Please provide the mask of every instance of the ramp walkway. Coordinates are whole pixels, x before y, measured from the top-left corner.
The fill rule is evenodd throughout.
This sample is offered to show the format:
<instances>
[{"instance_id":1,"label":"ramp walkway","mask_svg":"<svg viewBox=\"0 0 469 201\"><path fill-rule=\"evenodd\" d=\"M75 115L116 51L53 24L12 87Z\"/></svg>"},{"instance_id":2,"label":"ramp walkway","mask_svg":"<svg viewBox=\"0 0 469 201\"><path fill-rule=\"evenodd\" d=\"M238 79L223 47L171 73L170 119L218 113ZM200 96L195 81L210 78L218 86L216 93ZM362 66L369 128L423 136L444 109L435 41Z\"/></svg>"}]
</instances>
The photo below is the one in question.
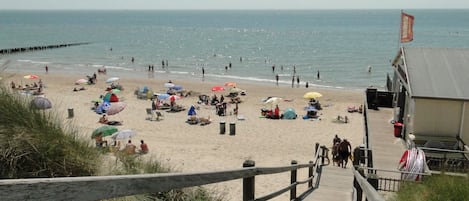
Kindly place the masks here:
<instances>
[{"instance_id":1,"label":"ramp walkway","mask_svg":"<svg viewBox=\"0 0 469 201\"><path fill-rule=\"evenodd\" d=\"M353 174L351 169L352 167L351 162L346 169L335 166L332 166L332 164L326 165L321 167L319 177L315 178L315 182L319 184L317 189L316 189L309 195L303 201L312 201L316 200L327 201L343 201L352 200L353 192Z\"/></svg>"}]
</instances>

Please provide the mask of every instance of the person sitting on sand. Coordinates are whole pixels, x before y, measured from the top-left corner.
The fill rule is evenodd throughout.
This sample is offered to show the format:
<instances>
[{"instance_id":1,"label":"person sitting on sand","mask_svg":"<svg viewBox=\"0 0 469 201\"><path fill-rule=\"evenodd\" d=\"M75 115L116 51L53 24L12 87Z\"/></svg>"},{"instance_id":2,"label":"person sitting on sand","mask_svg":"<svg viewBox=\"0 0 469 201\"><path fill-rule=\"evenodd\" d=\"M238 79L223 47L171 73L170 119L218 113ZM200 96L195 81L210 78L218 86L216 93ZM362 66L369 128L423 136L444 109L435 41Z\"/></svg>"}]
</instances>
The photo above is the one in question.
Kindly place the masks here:
<instances>
[{"instance_id":1,"label":"person sitting on sand","mask_svg":"<svg viewBox=\"0 0 469 201\"><path fill-rule=\"evenodd\" d=\"M140 141L141 143L139 153L142 154L147 154L149 151L148 145L142 140Z\"/></svg>"},{"instance_id":2,"label":"person sitting on sand","mask_svg":"<svg viewBox=\"0 0 469 201\"><path fill-rule=\"evenodd\" d=\"M210 116L207 117L209 118L200 117L199 119L200 125L203 125L201 126L205 125L210 124L212 120L211 121Z\"/></svg>"},{"instance_id":3,"label":"person sitting on sand","mask_svg":"<svg viewBox=\"0 0 469 201\"><path fill-rule=\"evenodd\" d=\"M271 112L265 117L272 119L279 119L280 117L280 110L278 106L277 104L273 112Z\"/></svg>"},{"instance_id":4,"label":"person sitting on sand","mask_svg":"<svg viewBox=\"0 0 469 201\"><path fill-rule=\"evenodd\" d=\"M95 138L96 143L96 147L98 147L99 148L104 146L104 144L107 148L107 141L105 140L103 140L103 133L99 133Z\"/></svg>"},{"instance_id":5,"label":"person sitting on sand","mask_svg":"<svg viewBox=\"0 0 469 201\"><path fill-rule=\"evenodd\" d=\"M125 147L125 153L131 155L136 154L136 146L133 144L132 144L131 140L128 140L128 142Z\"/></svg>"},{"instance_id":6,"label":"person sitting on sand","mask_svg":"<svg viewBox=\"0 0 469 201\"><path fill-rule=\"evenodd\" d=\"M107 114L103 114L103 115L101 118L100 116L99 123L106 124L108 123L108 119L106 115Z\"/></svg>"}]
</instances>

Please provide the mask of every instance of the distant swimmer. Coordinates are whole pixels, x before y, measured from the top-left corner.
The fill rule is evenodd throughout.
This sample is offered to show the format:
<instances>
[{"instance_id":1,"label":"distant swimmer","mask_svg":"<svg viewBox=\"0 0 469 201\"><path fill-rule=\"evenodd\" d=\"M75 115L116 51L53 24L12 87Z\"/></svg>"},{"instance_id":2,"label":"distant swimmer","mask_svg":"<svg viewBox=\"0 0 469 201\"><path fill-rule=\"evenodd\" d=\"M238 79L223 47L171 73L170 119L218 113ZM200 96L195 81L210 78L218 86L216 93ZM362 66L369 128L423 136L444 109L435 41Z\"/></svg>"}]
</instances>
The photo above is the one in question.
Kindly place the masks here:
<instances>
[{"instance_id":1,"label":"distant swimmer","mask_svg":"<svg viewBox=\"0 0 469 201\"><path fill-rule=\"evenodd\" d=\"M232 65L231 61L230 63L229 61L229 67L231 70Z\"/></svg>"},{"instance_id":2,"label":"distant swimmer","mask_svg":"<svg viewBox=\"0 0 469 201\"><path fill-rule=\"evenodd\" d=\"M368 67L368 73L371 73L372 69L372 66L370 64Z\"/></svg>"},{"instance_id":3,"label":"distant swimmer","mask_svg":"<svg viewBox=\"0 0 469 201\"><path fill-rule=\"evenodd\" d=\"M276 79L276 83L278 87L279 78L279 75L277 73L275 77Z\"/></svg>"},{"instance_id":4,"label":"distant swimmer","mask_svg":"<svg viewBox=\"0 0 469 201\"><path fill-rule=\"evenodd\" d=\"M320 71L318 69L317 74L317 78L319 81L320 77Z\"/></svg>"},{"instance_id":5,"label":"distant swimmer","mask_svg":"<svg viewBox=\"0 0 469 201\"><path fill-rule=\"evenodd\" d=\"M133 63L134 63L135 60L133 56L131 59L132 64Z\"/></svg>"}]
</instances>

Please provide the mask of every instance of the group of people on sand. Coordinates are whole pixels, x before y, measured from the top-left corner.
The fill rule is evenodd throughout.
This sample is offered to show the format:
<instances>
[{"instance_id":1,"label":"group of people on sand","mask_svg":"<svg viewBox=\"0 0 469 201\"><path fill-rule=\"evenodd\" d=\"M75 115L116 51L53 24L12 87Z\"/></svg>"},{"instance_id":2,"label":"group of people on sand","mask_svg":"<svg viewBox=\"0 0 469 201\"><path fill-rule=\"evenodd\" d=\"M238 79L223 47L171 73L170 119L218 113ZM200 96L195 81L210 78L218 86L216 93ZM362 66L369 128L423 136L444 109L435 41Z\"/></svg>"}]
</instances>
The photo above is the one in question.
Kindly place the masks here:
<instances>
[{"instance_id":1,"label":"group of people on sand","mask_svg":"<svg viewBox=\"0 0 469 201\"><path fill-rule=\"evenodd\" d=\"M124 153L130 155L141 154L145 154L149 153L149 149L147 144L143 141L145 140L140 140L140 144L141 143L139 148L137 148L137 146L133 144L131 139L129 139L127 143L123 149L121 151L121 142L118 140L114 140L114 141L111 146L109 146L107 140L104 140L103 137L102 132L95 137L96 147L99 148L109 148L109 151L113 152L124 151Z\"/></svg>"},{"instance_id":2,"label":"group of people on sand","mask_svg":"<svg viewBox=\"0 0 469 201\"><path fill-rule=\"evenodd\" d=\"M347 139L343 139L343 140L336 135L335 136L333 140L332 153L333 161L333 165L337 165L339 167L346 168L348 161L349 157L351 157L352 148L350 143Z\"/></svg>"},{"instance_id":3,"label":"group of people on sand","mask_svg":"<svg viewBox=\"0 0 469 201\"><path fill-rule=\"evenodd\" d=\"M11 81L10 85L11 89L16 90L21 90L32 93L34 95L42 95L43 93L43 84L42 79L38 79L40 80L36 83L36 82L31 83L33 84L25 84L24 86L20 85L18 85L13 81Z\"/></svg>"}]
</instances>

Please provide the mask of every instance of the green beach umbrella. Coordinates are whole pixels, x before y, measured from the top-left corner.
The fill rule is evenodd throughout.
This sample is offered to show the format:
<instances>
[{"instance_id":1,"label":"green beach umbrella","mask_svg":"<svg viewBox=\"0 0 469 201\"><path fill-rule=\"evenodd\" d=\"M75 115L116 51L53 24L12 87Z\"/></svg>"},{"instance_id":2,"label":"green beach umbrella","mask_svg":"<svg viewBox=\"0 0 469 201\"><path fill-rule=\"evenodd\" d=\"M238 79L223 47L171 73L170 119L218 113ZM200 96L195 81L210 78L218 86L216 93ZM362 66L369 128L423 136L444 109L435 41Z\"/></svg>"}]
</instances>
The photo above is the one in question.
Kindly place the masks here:
<instances>
[{"instance_id":1,"label":"green beach umbrella","mask_svg":"<svg viewBox=\"0 0 469 201\"><path fill-rule=\"evenodd\" d=\"M102 133L102 137L110 136L111 135L117 132L118 130L117 128L113 126L105 125L106 126L102 126L96 129L92 132L91 138L95 138L97 136L101 133Z\"/></svg>"}]
</instances>

